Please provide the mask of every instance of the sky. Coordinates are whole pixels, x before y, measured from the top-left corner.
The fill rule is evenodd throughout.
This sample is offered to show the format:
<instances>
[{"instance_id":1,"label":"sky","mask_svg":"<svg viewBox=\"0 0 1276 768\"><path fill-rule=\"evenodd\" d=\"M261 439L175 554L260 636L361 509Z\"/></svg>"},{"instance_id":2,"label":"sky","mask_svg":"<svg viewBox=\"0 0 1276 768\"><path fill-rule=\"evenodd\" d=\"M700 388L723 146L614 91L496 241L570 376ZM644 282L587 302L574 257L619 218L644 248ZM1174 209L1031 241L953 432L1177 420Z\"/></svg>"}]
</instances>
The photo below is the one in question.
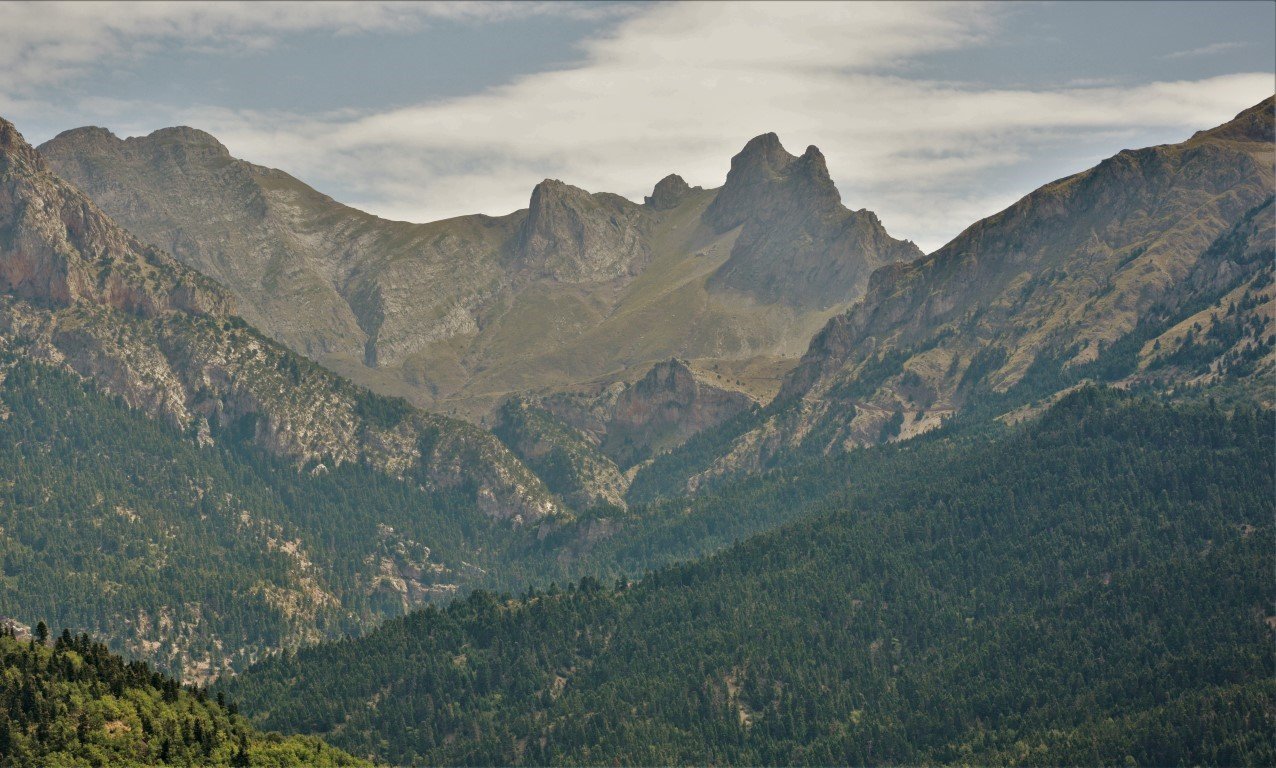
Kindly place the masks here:
<instances>
[{"instance_id":1,"label":"sky","mask_svg":"<svg viewBox=\"0 0 1276 768\"><path fill-rule=\"evenodd\" d=\"M546 177L640 201L660 178L675 171L693 185L720 186L733 156L753 136L774 130L791 153L819 146L848 208L875 210L892 235L912 239L928 252L1042 184L1086 168L1123 149L1177 141L1224 121L1276 91L1276 2L1149 3L515 3L0 3L0 113L36 144L72 127L96 124L128 137L173 125L191 125L216 135L236 157L284 170L344 203L396 220L427 221L475 212L500 215L526 206L532 187Z\"/></svg>"}]
</instances>

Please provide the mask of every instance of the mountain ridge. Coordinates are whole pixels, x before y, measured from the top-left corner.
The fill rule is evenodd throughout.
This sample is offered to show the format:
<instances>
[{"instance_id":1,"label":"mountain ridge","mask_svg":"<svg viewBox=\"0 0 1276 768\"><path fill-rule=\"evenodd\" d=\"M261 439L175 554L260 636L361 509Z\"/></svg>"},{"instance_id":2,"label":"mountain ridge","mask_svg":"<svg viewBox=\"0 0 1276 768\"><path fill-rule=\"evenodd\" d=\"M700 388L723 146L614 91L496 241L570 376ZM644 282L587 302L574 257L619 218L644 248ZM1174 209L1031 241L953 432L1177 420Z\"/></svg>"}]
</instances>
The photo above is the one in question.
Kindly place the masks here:
<instances>
[{"instance_id":1,"label":"mountain ridge","mask_svg":"<svg viewBox=\"0 0 1276 768\"><path fill-rule=\"evenodd\" d=\"M67 131L40 147L51 163L131 228L172 251L177 257L232 288L248 319L282 342L367 386L478 421L510 393L541 393L675 357L738 360L761 355L796 354L830 312L854 296L806 300L755 290L750 281L770 280L769 272L732 267L734 278L714 282L710 277L729 262L738 233L709 227L700 217L719 191L693 188L674 174L661 180L644 204L546 179L533 190L529 208L501 217L469 216L424 224L390 222L341 205L284 173L231 158L209 134L184 127L121 140L98 128ZM915 256L913 249L895 250L879 224L832 211L857 222L841 229L811 218L793 237L848 238L829 273L852 291L863 290L857 274L885 259ZM814 258L814 250L788 251L779 233L755 248L780 271L786 258ZM552 336L528 336L529 325L552 329ZM774 215L739 204L739 216ZM826 178L820 194L838 195ZM792 194L805 194L795 176ZM745 227L747 241L760 227Z\"/></svg>"}]
</instances>

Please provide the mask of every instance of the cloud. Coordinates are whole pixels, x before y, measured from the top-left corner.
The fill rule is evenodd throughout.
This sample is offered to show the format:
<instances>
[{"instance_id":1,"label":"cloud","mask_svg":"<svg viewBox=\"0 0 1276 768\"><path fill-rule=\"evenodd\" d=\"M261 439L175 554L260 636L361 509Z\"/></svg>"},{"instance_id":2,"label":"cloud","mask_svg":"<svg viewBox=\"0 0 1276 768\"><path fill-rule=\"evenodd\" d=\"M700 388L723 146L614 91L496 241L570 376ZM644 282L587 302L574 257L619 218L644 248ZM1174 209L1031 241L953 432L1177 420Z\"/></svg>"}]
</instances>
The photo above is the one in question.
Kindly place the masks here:
<instances>
[{"instance_id":1,"label":"cloud","mask_svg":"<svg viewBox=\"0 0 1276 768\"><path fill-rule=\"evenodd\" d=\"M238 156L286 170L351 204L391 218L422 221L474 212L501 214L526 205L531 187L546 176L639 199L662 176L677 171L694 185L721 185L731 157L752 136L774 130L795 154L811 143L822 148L848 207L875 209L891 232L933 250L965 226L1048 180L1040 173L1078 171L1113 149L1114 142L1180 136L1219 123L1271 93L1270 73L1124 86L1089 81L1041 91L905 77L917 62L940 53L994 44L1006 7L1000 4L687 3L643 6L586 43L580 65L529 75L480 93L380 111L309 114L239 110L220 105L169 111L161 105L100 101L96 108L118 132L144 132L177 121L210 130ZM317 4L326 19L308 19L292 8L274 8L267 24L249 26L250 8L205 8L199 24L166 9L159 20L129 22L133 30L216 27L226 41L242 34L277 34L302 24L340 25L352 13L370 30L424 22L399 6L379 6L367 16L345 6ZM488 13L510 13L510 6L494 6Z\"/></svg>"},{"instance_id":2,"label":"cloud","mask_svg":"<svg viewBox=\"0 0 1276 768\"><path fill-rule=\"evenodd\" d=\"M486 22L527 15L556 14L583 16L624 14L631 9L569 3L453 2L68 2L0 2L0 71L4 72L9 96L66 81L92 67L145 56L161 50L163 46L177 44L189 51L230 53L271 47L279 36L325 29L336 34L381 33L407 34L433 20Z\"/></svg>"},{"instance_id":3,"label":"cloud","mask_svg":"<svg viewBox=\"0 0 1276 768\"><path fill-rule=\"evenodd\" d=\"M1191 58L1211 55L1241 48L1246 47L1247 44L1242 42L1220 42L1200 47L1176 52L1162 56L1162 58L1171 59Z\"/></svg>"}]
</instances>

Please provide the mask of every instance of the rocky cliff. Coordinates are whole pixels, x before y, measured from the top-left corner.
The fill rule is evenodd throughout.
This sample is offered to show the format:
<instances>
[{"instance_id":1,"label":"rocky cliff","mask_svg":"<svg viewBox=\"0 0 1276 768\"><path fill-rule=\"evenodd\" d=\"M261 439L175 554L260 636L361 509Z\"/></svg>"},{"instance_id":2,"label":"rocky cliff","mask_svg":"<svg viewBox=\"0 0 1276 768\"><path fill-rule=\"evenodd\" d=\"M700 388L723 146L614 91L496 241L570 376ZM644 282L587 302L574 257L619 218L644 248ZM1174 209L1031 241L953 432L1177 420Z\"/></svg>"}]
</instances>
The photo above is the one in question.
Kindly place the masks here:
<instances>
[{"instance_id":1,"label":"rocky cliff","mask_svg":"<svg viewBox=\"0 0 1276 768\"><path fill-rule=\"evenodd\" d=\"M368 393L269 340L234 315L228 297L214 283L123 230L82 193L53 174L11 124L0 120L0 309L0 345L10 351L69 369L126 402L187 431L199 441L246 438L299 465L361 463L435 488L470 488L475 502L494 515L527 522L555 512L555 505L538 479L490 435L468 425L415 410L408 405Z\"/></svg>"},{"instance_id":2,"label":"rocky cliff","mask_svg":"<svg viewBox=\"0 0 1276 768\"><path fill-rule=\"evenodd\" d=\"M632 383L617 382L598 389L556 394L541 401L545 409L586 435L622 468L629 468L655 454L682 444L696 434L719 425L757 404L749 395L717 386L699 374L684 360L672 359L653 366L643 377Z\"/></svg>"}]
</instances>

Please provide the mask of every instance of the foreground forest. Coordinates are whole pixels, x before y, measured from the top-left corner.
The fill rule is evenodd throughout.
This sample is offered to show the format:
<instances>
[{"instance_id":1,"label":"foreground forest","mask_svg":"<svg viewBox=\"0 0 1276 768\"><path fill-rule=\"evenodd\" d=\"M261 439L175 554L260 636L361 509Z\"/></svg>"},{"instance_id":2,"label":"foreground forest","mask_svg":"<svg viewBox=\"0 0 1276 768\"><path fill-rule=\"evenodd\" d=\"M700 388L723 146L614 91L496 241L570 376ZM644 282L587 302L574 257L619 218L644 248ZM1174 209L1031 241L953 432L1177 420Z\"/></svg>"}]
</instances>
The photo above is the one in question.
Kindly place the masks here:
<instances>
[{"instance_id":1,"label":"foreground forest","mask_svg":"<svg viewBox=\"0 0 1276 768\"><path fill-rule=\"evenodd\" d=\"M1208 401L1174 405L1108 390L1086 387L1021 427L939 434L888 450L859 451L770 476L750 486L750 508L790 506L818 477L837 492L803 505L804 519L700 561L665 568L632 585L587 578L574 585L512 596L485 592L393 622L363 638L312 648L261 663L223 687L265 726L323 736L353 753L418 764L871 764L876 763L1271 764L1276 758L1276 691L1272 654L1273 416L1243 405L1230 413ZM689 517L713 499L688 502Z\"/></svg>"},{"instance_id":2,"label":"foreground forest","mask_svg":"<svg viewBox=\"0 0 1276 768\"><path fill-rule=\"evenodd\" d=\"M43 624L38 626L39 636L21 642L10 633L0 633L0 766L7 768L42 768L60 766L107 766L151 764L215 766L353 766L366 764L314 738L260 733L221 696L212 699L204 689L184 689L172 678L151 670L144 662L127 661L85 635L74 637L67 631L50 644Z\"/></svg>"}]
</instances>

